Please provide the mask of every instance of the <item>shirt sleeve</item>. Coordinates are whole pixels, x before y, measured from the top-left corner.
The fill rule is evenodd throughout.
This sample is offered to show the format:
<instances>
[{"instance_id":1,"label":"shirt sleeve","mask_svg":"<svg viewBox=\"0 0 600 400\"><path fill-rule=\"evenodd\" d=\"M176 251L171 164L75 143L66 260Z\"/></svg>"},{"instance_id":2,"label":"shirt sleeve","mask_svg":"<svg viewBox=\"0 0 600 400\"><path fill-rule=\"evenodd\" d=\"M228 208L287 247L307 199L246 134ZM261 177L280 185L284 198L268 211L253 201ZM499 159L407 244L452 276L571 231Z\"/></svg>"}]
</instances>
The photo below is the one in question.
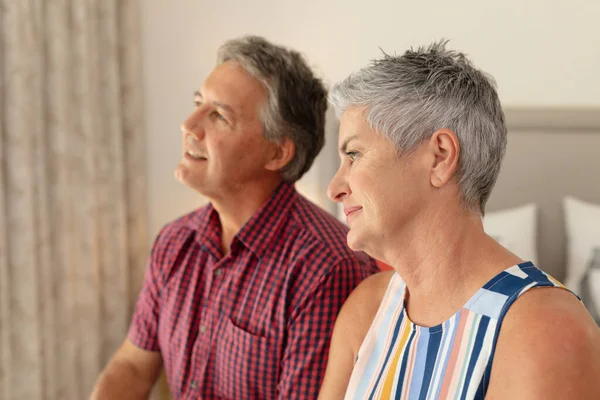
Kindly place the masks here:
<instances>
[{"instance_id":1,"label":"shirt sleeve","mask_svg":"<svg viewBox=\"0 0 600 400\"><path fill-rule=\"evenodd\" d=\"M143 350L152 351L159 351L158 336L158 325L160 309L160 273L161 267L160 258L160 234L153 247L152 252L147 265L143 285L138 298L129 329L128 338L132 343Z\"/></svg>"},{"instance_id":2,"label":"shirt sleeve","mask_svg":"<svg viewBox=\"0 0 600 400\"><path fill-rule=\"evenodd\" d=\"M351 292L373 269L357 260L343 260L333 267L309 293L303 300L300 306L293 311L288 326L288 338L282 361L282 371L278 386L278 399L316 399L323 379L327 363L330 339L337 315L344 302Z\"/></svg>"}]
</instances>

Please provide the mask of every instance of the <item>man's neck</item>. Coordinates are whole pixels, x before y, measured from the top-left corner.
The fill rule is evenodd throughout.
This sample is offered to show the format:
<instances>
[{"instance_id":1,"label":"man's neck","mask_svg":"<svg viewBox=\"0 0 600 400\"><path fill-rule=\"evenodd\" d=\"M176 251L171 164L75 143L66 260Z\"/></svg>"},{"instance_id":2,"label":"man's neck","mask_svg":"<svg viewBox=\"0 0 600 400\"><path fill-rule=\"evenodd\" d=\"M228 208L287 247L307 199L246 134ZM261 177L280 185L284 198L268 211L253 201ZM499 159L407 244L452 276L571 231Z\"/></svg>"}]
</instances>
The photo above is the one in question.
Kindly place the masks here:
<instances>
[{"instance_id":1,"label":"man's neck","mask_svg":"<svg viewBox=\"0 0 600 400\"><path fill-rule=\"evenodd\" d=\"M273 194L276 189L281 183L282 179L270 179L255 185L247 185L236 193L217 199L211 199L212 204L219 216L222 230L221 243L222 250L224 255L229 253L232 240L249 219L262 207Z\"/></svg>"}]
</instances>

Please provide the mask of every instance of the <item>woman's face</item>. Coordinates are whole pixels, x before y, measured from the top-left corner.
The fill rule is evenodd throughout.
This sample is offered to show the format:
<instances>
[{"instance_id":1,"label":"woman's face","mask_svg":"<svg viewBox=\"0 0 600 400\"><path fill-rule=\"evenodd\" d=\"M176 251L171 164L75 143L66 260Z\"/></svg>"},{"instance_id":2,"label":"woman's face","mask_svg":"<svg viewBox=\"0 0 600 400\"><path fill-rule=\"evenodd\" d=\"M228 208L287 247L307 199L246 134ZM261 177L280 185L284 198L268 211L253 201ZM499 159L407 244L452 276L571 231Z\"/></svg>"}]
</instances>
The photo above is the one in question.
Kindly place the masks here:
<instances>
[{"instance_id":1,"label":"woman's face","mask_svg":"<svg viewBox=\"0 0 600 400\"><path fill-rule=\"evenodd\" d=\"M347 240L350 249L365 251L375 257L380 256L386 244L393 245L396 240L411 240L418 227L419 213L425 206L429 187L426 146L420 146L410 155L398 157L394 144L383 136L375 132L367 123L364 111L358 108L349 108L342 115L339 132L339 150L342 164L328 187L328 195L331 200L343 203L347 223L350 229Z\"/></svg>"}]
</instances>

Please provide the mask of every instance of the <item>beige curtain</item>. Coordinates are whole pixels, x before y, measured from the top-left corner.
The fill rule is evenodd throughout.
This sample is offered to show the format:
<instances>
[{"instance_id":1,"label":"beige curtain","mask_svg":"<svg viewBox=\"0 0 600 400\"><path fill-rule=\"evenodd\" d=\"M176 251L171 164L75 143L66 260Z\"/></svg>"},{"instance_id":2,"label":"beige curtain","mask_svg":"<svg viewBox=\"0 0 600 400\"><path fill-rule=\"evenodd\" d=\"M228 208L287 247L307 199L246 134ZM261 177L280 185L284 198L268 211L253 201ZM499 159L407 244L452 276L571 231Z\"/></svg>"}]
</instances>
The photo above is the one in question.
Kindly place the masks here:
<instances>
[{"instance_id":1,"label":"beige curtain","mask_svg":"<svg viewBox=\"0 0 600 400\"><path fill-rule=\"evenodd\" d=\"M139 5L137 0L0 0L0 398L5 400L66 399L83 399L88 396L99 371L125 336L134 302L141 284L147 252L145 148L141 109Z\"/></svg>"}]
</instances>

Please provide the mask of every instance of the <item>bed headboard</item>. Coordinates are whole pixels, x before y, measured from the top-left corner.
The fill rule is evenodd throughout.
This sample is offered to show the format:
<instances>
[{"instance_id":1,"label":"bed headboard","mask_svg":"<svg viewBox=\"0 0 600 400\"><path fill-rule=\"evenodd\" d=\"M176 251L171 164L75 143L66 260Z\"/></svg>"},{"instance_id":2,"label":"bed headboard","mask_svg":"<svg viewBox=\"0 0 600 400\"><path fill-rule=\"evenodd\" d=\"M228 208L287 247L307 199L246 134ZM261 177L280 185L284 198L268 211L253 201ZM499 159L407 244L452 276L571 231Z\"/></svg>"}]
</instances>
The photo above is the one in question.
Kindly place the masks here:
<instances>
[{"instance_id":1,"label":"bed headboard","mask_svg":"<svg viewBox=\"0 0 600 400\"><path fill-rule=\"evenodd\" d=\"M494 211L533 202L538 205L537 243L538 257L538 266L561 281L565 278L566 249L565 224L561 199L568 195L584 200L600 204L600 109L587 108L557 109L525 108L507 108L505 111L508 129L508 147L498 180L487 206L487 211Z\"/></svg>"}]
</instances>

